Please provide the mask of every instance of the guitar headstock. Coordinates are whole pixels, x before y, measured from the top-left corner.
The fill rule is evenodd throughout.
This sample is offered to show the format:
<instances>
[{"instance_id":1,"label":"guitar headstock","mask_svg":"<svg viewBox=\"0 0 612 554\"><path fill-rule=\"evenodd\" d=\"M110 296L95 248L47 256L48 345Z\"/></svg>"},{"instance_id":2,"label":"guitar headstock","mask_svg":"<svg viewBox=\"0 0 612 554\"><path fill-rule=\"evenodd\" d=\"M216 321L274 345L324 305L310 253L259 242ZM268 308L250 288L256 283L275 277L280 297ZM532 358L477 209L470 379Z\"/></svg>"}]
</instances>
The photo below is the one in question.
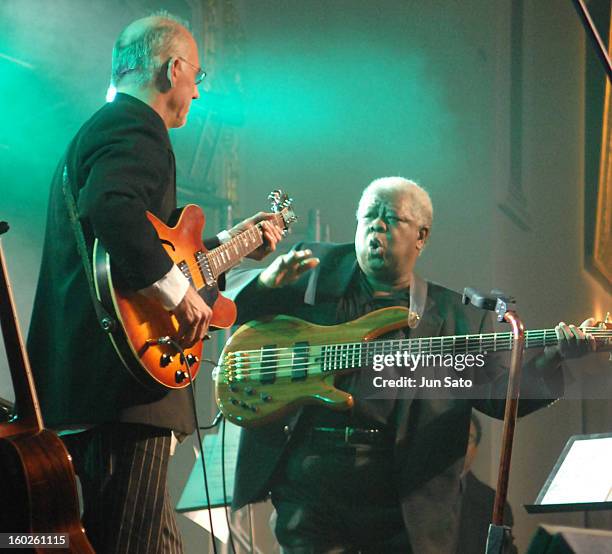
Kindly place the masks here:
<instances>
[{"instance_id":1,"label":"guitar headstock","mask_svg":"<svg viewBox=\"0 0 612 554\"><path fill-rule=\"evenodd\" d=\"M288 195L281 190L277 189L272 191L267 198L271 201L271 212L279 214L282 218L284 227L283 232L286 233L290 225L298 219L294 212L292 207L293 201Z\"/></svg>"},{"instance_id":2,"label":"guitar headstock","mask_svg":"<svg viewBox=\"0 0 612 554\"><path fill-rule=\"evenodd\" d=\"M588 333L595 337L597 344L597 350L599 350L610 352L609 360L612 364L612 320L610 317L610 313L609 311L603 321L596 321L593 326L588 329Z\"/></svg>"}]
</instances>

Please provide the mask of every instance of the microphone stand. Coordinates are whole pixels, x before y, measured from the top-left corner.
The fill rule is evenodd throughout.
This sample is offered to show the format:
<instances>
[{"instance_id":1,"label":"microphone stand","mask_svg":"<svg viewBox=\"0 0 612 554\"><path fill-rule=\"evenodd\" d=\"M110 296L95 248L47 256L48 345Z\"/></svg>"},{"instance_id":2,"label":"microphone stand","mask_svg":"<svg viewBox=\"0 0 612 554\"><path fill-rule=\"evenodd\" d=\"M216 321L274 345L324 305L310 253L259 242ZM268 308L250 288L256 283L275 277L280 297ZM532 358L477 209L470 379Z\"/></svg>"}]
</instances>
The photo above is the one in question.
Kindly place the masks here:
<instances>
[{"instance_id":1,"label":"microphone stand","mask_svg":"<svg viewBox=\"0 0 612 554\"><path fill-rule=\"evenodd\" d=\"M503 524L504 509L507 497L514 433L517 418L520 389L520 383L525 331L524 326L517 313L508 309L508 304L513 303L514 299L508 297L499 291L491 291L491 295L483 295L473 289L465 288L463 296L463 304L471 303L479 308L496 312L498 321L505 321L512 326L513 338L509 376L505 404L504 423L496 492L492 520L489 526L485 554L504 554L511 543L511 528Z\"/></svg>"}]
</instances>

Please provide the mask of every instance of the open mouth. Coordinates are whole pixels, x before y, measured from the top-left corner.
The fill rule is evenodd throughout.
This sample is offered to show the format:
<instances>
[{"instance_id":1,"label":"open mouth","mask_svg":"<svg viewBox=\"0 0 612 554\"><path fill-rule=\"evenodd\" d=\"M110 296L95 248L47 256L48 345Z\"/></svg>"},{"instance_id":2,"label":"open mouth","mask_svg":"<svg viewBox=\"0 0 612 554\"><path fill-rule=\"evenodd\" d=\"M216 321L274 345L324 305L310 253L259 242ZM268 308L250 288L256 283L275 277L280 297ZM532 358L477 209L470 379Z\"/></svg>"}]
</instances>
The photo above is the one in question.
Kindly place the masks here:
<instances>
[{"instance_id":1,"label":"open mouth","mask_svg":"<svg viewBox=\"0 0 612 554\"><path fill-rule=\"evenodd\" d=\"M383 251L383 246L380 240L374 237L373 237L369 239L368 245L369 251L374 255L382 255Z\"/></svg>"}]
</instances>

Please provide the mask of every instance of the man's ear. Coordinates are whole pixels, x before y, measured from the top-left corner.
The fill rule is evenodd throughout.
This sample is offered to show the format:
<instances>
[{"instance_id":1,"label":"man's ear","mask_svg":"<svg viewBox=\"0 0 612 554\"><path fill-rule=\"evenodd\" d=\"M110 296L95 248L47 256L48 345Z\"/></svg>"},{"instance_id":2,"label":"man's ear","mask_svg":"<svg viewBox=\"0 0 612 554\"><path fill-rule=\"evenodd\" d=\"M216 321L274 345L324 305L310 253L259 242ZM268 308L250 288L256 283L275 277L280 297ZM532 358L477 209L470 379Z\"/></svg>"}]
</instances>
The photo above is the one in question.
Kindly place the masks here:
<instances>
[{"instance_id":1,"label":"man's ear","mask_svg":"<svg viewBox=\"0 0 612 554\"><path fill-rule=\"evenodd\" d=\"M174 85L173 80L173 70L175 59L176 58L172 57L168 60L167 65L167 70L166 75L169 87L169 88L173 88Z\"/></svg>"},{"instance_id":2,"label":"man's ear","mask_svg":"<svg viewBox=\"0 0 612 554\"><path fill-rule=\"evenodd\" d=\"M430 231L428 227L421 227L419 230L417 248L420 252L423 249L429 237Z\"/></svg>"}]
</instances>

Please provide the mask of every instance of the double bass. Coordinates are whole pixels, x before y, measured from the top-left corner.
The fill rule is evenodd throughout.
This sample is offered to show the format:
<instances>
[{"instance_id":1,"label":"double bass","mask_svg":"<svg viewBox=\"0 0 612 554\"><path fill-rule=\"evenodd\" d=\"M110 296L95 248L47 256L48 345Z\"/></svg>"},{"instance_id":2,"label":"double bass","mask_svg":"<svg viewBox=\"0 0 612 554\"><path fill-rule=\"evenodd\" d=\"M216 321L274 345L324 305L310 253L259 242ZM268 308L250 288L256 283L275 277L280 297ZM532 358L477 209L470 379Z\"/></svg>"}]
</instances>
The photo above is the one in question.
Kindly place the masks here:
<instances>
[{"instance_id":1,"label":"double bass","mask_svg":"<svg viewBox=\"0 0 612 554\"><path fill-rule=\"evenodd\" d=\"M27 543L29 552L46 553L68 552L78 554L93 554L94 550L87 538L80 519L78 494L72 460L64 444L56 434L45 428L27 355L20 330L2 246L0 241L0 321L19 414L13 421L0 423L0 533L10 533L14 540L20 540L20 550ZM8 225L0 221L0 234L8 229ZM44 534L37 538L32 537L33 533Z\"/></svg>"}]
</instances>

